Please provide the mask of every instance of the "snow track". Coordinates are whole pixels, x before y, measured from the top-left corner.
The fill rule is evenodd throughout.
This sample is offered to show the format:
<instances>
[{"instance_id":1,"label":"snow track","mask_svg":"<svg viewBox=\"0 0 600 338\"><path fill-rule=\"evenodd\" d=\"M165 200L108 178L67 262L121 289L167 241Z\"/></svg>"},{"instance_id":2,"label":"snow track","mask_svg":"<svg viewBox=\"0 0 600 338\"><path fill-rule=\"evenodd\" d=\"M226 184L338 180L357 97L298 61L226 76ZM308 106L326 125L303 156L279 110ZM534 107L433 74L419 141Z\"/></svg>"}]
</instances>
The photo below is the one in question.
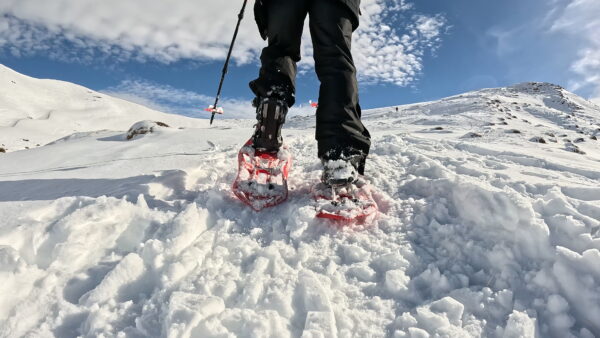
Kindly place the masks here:
<instances>
[{"instance_id":1,"label":"snow track","mask_svg":"<svg viewBox=\"0 0 600 338\"><path fill-rule=\"evenodd\" d=\"M516 89L490 91L402 108L400 118L384 109L365 114L374 139L367 170L382 214L372 226L341 227L316 218L309 192L321 174L309 118L293 118L283 134L294 154L288 202L257 214L231 196L230 185L236 175L235 154L251 132L234 121L220 121L223 129L165 129L125 142L123 133L106 131L81 134L35 149L4 154L0 159L0 323L0 337L40 336L215 337L600 337L600 170L596 146L590 139L582 147L587 154L566 151L561 145L532 143L528 140L549 130L574 136L582 134L559 125L561 118L539 126L524 123L537 117L523 111L511 110L509 114L522 114L511 128L520 128L523 134L506 133L504 125L489 125L499 114L496 101ZM517 100L519 106L538 100L533 96L521 97L532 87L525 87L505 101ZM585 108L586 120L592 126L600 121L600 112ZM553 99L555 91L541 86L536 92ZM462 137L470 131L482 137Z\"/></svg>"}]
</instances>

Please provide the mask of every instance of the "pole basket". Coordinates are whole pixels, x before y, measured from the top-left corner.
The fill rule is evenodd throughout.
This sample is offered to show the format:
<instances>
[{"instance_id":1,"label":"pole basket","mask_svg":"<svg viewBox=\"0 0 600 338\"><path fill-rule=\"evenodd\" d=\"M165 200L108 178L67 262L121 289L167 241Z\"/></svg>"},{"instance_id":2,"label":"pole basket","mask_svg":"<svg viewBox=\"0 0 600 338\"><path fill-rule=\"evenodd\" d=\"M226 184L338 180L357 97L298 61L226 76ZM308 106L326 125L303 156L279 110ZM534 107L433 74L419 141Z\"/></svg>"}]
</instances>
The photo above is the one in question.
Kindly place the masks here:
<instances>
[{"instance_id":1,"label":"pole basket","mask_svg":"<svg viewBox=\"0 0 600 338\"><path fill-rule=\"evenodd\" d=\"M222 107L218 107L216 108L212 105L209 106L209 107L205 109L205 111L210 112L214 114L223 114L224 112L223 108Z\"/></svg>"}]
</instances>

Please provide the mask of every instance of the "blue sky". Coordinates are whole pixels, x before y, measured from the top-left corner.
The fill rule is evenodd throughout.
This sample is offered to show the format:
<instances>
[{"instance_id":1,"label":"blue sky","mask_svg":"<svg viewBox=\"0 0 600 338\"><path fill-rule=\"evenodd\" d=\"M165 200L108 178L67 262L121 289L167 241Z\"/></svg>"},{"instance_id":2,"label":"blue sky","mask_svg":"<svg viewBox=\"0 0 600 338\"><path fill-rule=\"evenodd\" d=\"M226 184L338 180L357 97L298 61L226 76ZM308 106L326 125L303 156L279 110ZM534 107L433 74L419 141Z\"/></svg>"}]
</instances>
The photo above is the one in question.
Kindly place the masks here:
<instances>
[{"instance_id":1,"label":"blue sky","mask_svg":"<svg viewBox=\"0 0 600 338\"><path fill-rule=\"evenodd\" d=\"M436 99L485 87L505 86L524 81L543 81L557 83L589 99L600 100L600 17L600 0L527 0L486 1L468 0L440 1L362 0L361 28L355 33L353 48L360 76L361 105L367 109ZM174 4L148 3L141 0L131 0L125 3L112 0L101 2L90 0L5 0L0 8L0 63L33 77L60 79L142 103L166 111L199 117L206 116L201 111L215 93L225 55L241 2L224 2L181 0ZM223 94L226 111L230 117L253 117L249 102L253 97L246 84L257 75L259 51L265 45L259 37L249 10L243 23L232 66L225 83ZM306 107L309 100L317 100L318 83L312 67L310 36L305 32L297 93L300 111L311 111Z\"/></svg>"}]
</instances>

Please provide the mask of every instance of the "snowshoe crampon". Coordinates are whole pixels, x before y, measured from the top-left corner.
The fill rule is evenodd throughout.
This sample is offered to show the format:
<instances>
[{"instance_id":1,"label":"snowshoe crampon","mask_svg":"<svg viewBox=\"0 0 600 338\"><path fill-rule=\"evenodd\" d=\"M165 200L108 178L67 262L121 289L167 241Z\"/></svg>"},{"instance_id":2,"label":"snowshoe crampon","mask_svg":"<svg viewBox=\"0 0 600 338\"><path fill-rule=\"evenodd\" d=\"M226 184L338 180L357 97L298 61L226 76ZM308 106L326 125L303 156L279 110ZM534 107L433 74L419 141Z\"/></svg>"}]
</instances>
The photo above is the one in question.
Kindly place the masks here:
<instances>
[{"instance_id":1,"label":"snowshoe crampon","mask_svg":"<svg viewBox=\"0 0 600 338\"><path fill-rule=\"evenodd\" d=\"M378 211L378 207L371 194L370 185L363 180L360 179L353 183L339 186L329 186L323 183L317 184L313 189L313 196L315 200L317 213L316 217L328 219L344 224L370 224L375 218Z\"/></svg>"},{"instance_id":2,"label":"snowshoe crampon","mask_svg":"<svg viewBox=\"0 0 600 338\"><path fill-rule=\"evenodd\" d=\"M236 197L256 211L266 208L278 205L286 200L288 196L288 191L287 180L292 160L291 155L285 146L280 149L276 152L263 152L255 149L252 145L252 140L249 140L241 149L238 154L238 174L233 184L232 189Z\"/></svg>"}]
</instances>

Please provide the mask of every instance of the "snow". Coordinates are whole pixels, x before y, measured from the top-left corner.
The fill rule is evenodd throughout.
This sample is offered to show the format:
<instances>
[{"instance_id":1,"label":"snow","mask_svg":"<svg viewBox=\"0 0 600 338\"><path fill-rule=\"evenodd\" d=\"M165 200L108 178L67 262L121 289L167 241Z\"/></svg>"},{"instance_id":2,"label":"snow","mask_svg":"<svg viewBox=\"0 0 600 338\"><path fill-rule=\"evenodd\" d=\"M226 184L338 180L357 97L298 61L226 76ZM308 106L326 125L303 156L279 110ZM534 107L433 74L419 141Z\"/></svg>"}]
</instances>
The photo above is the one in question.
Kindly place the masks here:
<instances>
[{"instance_id":1,"label":"snow","mask_svg":"<svg viewBox=\"0 0 600 338\"><path fill-rule=\"evenodd\" d=\"M323 165L324 169L327 169L330 174L331 179L338 180L342 180L350 178L356 178L357 176L356 170L348 160L343 160L332 160L324 161Z\"/></svg>"},{"instance_id":2,"label":"snow","mask_svg":"<svg viewBox=\"0 0 600 338\"><path fill-rule=\"evenodd\" d=\"M48 336L339 337L600 337L600 152L594 136L600 136L600 108L554 85L534 83L473 92L437 101L379 109L364 112L364 120L374 137L366 172L381 213L373 224L344 227L316 218L310 191L321 175L313 134L314 117L291 117L282 133L294 157L288 202L258 214L232 197L237 151L252 132L252 120L221 120L211 129L205 122L170 116L103 95L97 110L83 104L91 95L86 89L69 84L26 78L3 67L0 119L7 125L52 103L57 112L47 120L30 119L0 128L0 135L9 152L0 154L0 337ZM170 126L126 140L126 131L137 121L160 121ZM41 145L23 151L27 137ZM544 137L548 143L531 142L533 137ZM54 132L63 123L69 127Z\"/></svg>"},{"instance_id":3,"label":"snow","mask_svg":"<svg viewBox=\"0 0 600 338\"><path fill-rule=\"evenodd\" d=\"M175 115L162 113L136 104L93 91L83 87L62 81L35 79L18 73L0 64L0 146L8 152L42 146L57 139L76 133L104 130L122 130L141 120L157 121L179 127L200 127L208 125L208 121L191 119Z\"/></svg>"},{"instance_id":4,"label":"snow","mask_svg":"<svg viewBox=\"0 0 600 338\"><path fill-rule=\"evenodd\" d=\"M135 123L131 126L127 132L126 139L130 140L140 135L157 132L159 128L170 128L167 124L159 121L143 120L144 121L139 121Z\"/></svg>"}]
</instances>

